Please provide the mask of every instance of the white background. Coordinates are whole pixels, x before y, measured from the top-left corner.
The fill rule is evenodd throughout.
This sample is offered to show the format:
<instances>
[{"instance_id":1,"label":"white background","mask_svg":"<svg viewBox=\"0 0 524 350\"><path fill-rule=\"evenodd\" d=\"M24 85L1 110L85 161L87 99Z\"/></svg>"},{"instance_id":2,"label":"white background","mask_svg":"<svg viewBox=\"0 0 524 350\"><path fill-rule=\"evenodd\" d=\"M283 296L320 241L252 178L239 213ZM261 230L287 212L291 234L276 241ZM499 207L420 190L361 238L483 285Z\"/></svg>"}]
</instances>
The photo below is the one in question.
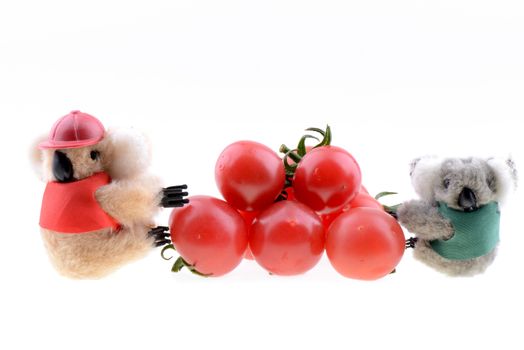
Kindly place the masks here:
<instances>
[{"instance_id":1,"label":"white background","mask_svg":"<svg viewBox=\"0 0 524 350\"><path fill-rule=\"evenodd\" d=\"M371 192L395 190L401 193L392 202L414 198L407 171L410 159L425 154L503 156L512 154L518 164L524 165L521 119L524 115L524 9L521 1L283 1L62 1L2 1L0 5L0 117L2 121L2 226L0 252L0 349L43 348L66 349L138 348L319 349L413 348L522 348L523 280L522 248L524 243L519 193L503 211L500 255L486 274L472 278L447 278L413 260L409 250L394 275L375 282L360 282L340 277L324 258L314 270L294 278L271 277L250 260L222 279L200 279L186 272L174 276L158 251L100 281L73 281L59 277L48 262L38 231L39 206L44 186L30 170L27 153L33 138L48 131L55 120L75 108L96 115L107 127L130 126L146 131L154 142L154 170L169 184L189 183L191 193L218 195L214 182L214 163L223 147L238 139L254 139L276 149L282 142L292 145L306 127L332 125L335 144L349 149L361 164L365 184ZM159 225L167 222L167 210L158 219Z\"/></svg>"}]
</instances>

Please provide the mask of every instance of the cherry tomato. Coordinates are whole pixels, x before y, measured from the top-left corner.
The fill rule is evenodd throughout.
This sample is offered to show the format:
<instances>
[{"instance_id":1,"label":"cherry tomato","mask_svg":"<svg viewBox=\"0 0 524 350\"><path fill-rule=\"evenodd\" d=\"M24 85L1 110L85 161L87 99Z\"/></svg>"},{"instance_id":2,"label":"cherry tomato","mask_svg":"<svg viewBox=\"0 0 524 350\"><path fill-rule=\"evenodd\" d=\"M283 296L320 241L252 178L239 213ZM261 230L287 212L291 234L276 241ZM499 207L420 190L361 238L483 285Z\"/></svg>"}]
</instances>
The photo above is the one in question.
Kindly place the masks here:
<instances>
[{"instance_id":1,"label":"cherry tomato","mask_svg":"<svg viewBox=\"0 0 524 350\"><path fill-rule=\"evenodd\" d=\"M245 211L240 211L239 209L239 212L243 218L247 228L248 233L248 237L252 224L257 216L258 216L260 212L258 211L251 212ZM245 253L244 258L249 260L253 260L254 258L250 249L249 244L248 246Z\"/></svg>"},{"instance_id":2,"label":"cherry tomato","mask_svg":"<svg viewBox=\"0 0 524 350\"><path fill-rule=\"evenodd\" d=\"M360 191L354 199L349 204L351 208L364 207L377 208L375 209L383 210L383 206L375 199L368 194L364 192Z\"/></svg>"},{"instance_id":3,"label":"cherry tomato","mask_svg":"<svg viewBox=\"0 0 524 350\"><path fill-rule=\"evenodd\" d=\"M242 260L248 243L248 236L246 226L242 217L236 210L227 203L219 199L206 196L195 196L189 198L189 203L183 207L173 209L169 221L172 242L180 256L199 272L206 275L219 276L227 273L234 269Z\"/></svg>"},{"instance_id":4,"label":"cherry tomato","mask_svg":"<svg viewBox=\"0 0 524 350\"><path fill-rule=\"evenodd\" d=\"M250 238L250 246L255 259L260 265L271 273L279 275L292 275L304 273L317 264L321 257L324 249L325 235L323 226L318 216L309 208L301 203L293 201L281 201L274 204L259 215L252 226Z\"/></svg>"},{"instance_id":5,"label":"cherry tomato","mask_svg":"<svg viewBox=\"0 0 524 350\"><path fill-rule=\"evenodd\" d=\"M385 276L393 271L402 258L405 248L405 240L403 232L397 221L384 211L371 208L353 208L338 217L329 228L326 240L326 250L328 258L335 269L341 274L347 277L365 280L374 280Z\"/></svg>"},{"instance_id":6,"label":"cherry tomato","mask_svg":"<svg viewBox=\"0 0 524 350\"><path fill-rule=\"evenodd\" d=\"M361 171L356 161L348 152L341 148L334 146L325 146L314 148L303 157L296 169L293 181L293 187L297 200L307 205L320 214L326 214L335 212L341 209L353 199L359 191L361 184Z\"/></svg>"},{"instance_id":7,"label":"cherry tomato","mask_svg":"<svg viewBox=\"0 0 524 350\"><path fill-rule=\"evenodd\" d=\"M248 211L252 211L261 210L272 204L280 193L284 185L285 179L285 172L283 163L276 153L266 146L256 142L250 141L240 141L232 144L225 148L218 158L215 168L215 178L219 190L227 202L239 210Z\"/></svg>"}]
</instances>

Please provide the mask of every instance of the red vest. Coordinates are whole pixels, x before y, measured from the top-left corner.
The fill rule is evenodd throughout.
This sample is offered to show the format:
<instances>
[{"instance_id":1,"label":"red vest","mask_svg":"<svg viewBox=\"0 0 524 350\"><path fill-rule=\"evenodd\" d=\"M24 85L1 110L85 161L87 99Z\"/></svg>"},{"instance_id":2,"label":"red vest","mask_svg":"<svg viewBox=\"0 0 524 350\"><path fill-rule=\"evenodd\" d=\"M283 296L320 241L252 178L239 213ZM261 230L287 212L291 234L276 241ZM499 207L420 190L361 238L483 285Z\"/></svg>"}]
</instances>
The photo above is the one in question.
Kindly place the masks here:
<instances>
[{"instance_id":1,"label":"red vest","mask_svg":"<svg viewBox=\"0 0 524 350\"><path fill-rule=\"evenodd\" d=\"M111 228L115 231L118 231L120 227L119 223L105 212L103 210L95 197L95 193L97 189L110 183L111 179L108 174L104 172L100 172L81 180L68 183L49 182L46 187L43 198L40 219L40 226L45 229L51 230L56 232L76 234Z\"/></svg>"}]
</instances>

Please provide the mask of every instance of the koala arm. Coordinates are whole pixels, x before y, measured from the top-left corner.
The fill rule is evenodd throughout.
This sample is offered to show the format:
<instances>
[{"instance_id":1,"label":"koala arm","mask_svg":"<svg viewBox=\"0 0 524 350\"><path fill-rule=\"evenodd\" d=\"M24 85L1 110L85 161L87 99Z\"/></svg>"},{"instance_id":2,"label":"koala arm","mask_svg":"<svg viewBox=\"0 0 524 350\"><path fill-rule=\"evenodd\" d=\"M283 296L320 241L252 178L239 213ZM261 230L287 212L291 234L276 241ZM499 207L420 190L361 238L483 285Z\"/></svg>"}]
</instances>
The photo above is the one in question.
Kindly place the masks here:
<instances>
[{"instance_id":1,"label":"koala arm","mask_svg":"<svg viewBox=\"0 0 524 350\"><path fill-rule=\"evenodd\" d=\"M412 200L402 204L398 209L397 213L399 221L407 230L415 234L420 238L425 240L446 239L452 236L454 232L454 229L451 223L440 214L437 207L427 202L419 200Z\"/></svg>"},{"instance_id":2,"label":"koala arm","mask_svg":"<svg viewBox=\"0 0 524 350\"><path fill-rule=\"evenodd\" d=\"M114 218L124 226L130 226L134 224L139 224L152 225L154 217L160 208L160 202L162 197L161 192L162 189L158 180L153 177L145 176L141 178L117 181L114 181L109 184L98 189L95 195L103 210Z\"/></svg>"}]
</instances>

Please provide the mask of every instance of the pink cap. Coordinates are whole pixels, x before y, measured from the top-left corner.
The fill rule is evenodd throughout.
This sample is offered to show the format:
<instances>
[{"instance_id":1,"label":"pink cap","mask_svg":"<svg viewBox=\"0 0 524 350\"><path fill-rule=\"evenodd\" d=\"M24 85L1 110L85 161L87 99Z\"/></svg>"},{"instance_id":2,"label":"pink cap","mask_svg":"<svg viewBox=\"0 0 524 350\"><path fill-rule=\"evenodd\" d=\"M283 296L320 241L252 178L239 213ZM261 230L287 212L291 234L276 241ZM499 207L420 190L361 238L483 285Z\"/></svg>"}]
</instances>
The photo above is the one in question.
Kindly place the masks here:
<instances>
[{"instance_id":1,"label":"pink cap","mask_svg":"<svg viewBox=\"0 0 524 350\"><path fill-rule=\"evenodd\" d=\"M58 149L79 148L96 144L104 137L105 129L101 122L96 118L86 113L83 113L75 110L61 118L54 124L49 134L48 140L45 141L39 144L39 148L44 149Z\"/></svg>"}]
</instances>

